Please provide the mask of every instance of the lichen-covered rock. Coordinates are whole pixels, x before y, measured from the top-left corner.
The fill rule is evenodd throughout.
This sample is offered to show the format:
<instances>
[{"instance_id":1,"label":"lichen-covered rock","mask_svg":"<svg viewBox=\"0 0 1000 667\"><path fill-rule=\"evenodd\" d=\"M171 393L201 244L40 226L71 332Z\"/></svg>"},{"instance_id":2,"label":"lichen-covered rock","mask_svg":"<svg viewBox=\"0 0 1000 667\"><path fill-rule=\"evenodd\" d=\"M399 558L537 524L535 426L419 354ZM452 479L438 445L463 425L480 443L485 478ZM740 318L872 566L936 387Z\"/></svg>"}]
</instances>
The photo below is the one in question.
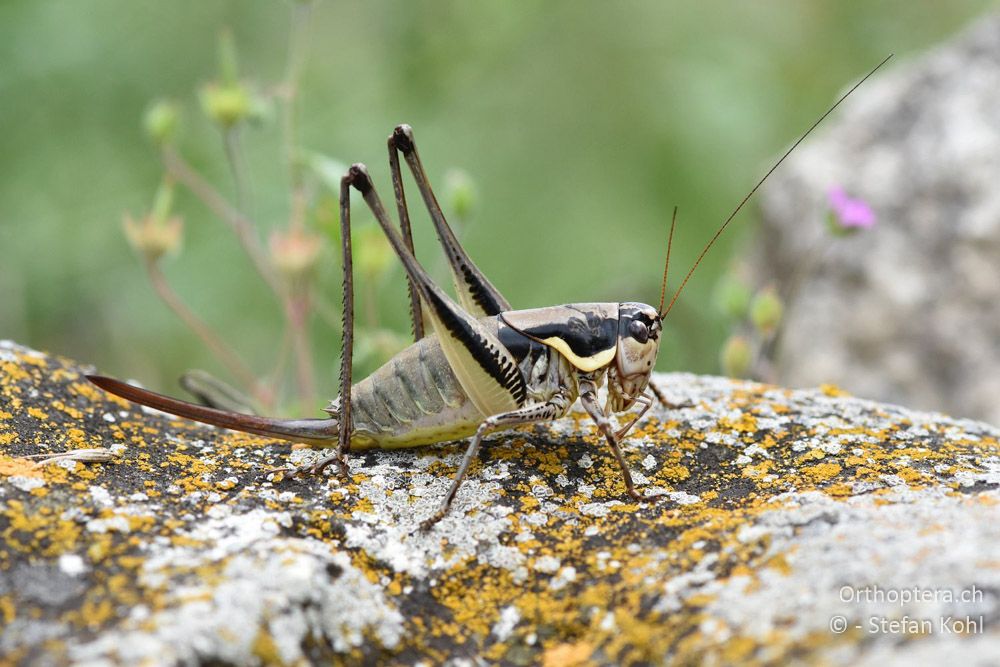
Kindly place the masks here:
<instances>
[{"instance_id":1,"label":"lichen-covered rock","mask_svg":"<svg viewBox=\"0 0 1000 667\"><path fill-rule=\"evenodd\" d=\"M0 348L0 661L28 664L293 664L305 661L544 664L708 663L809 661L882 664L888 659L929 662L944 655L959 664L993 661L1000 652L1000 433L985 425L847 397L832 388L809 392L682 374L657 376L675 408L655 407L624 448L642 490L668 492L659 503L629 501L614 463L583 416L490 437L449 515L428 535L414 530L439 505L463 450L461 443L404 452L370 452L351 458L352 484L335 477L275 480L263 470L317 455L257 437L218 430L133 407L90 386L73 363L6 343ZM26 455L101 447L113 450L109 462L33 464Z\"/></svg>"},{"instance_id":2,"label":"lichen-covered rock","mask_svg":"<svg viewBox=\"0 0 1000 667\"><path fill-rule=\"evenodd\" d=\"M752 270L761 284L795 285L775 361L778 381L794 387L833 382L861 395L1000 423L1000 187L1000 14L979 22L951 42L911 61L893 63L853 93L833 120L797 149L762 189L763 228ZM826 229L828 191L836 186L868 202L877 215L877 226L848 238L833 239Z\"/></svg>"}]
</instances>

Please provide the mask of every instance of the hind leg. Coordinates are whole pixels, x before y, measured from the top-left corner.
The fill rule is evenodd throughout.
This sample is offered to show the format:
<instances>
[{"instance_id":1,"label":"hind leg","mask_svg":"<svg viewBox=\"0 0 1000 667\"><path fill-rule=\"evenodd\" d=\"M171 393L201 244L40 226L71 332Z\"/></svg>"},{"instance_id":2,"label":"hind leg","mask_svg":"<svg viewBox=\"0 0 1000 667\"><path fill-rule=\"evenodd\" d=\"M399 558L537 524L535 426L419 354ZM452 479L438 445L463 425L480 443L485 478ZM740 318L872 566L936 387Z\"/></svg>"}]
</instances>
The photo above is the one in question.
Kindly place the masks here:
<instances>
[{"instance_id":1,"label":"hind leg","mask_svg":"<svg viewBox=\"0 0 1000 667\"><path fill-rule=\"evenodd\" d=\"M304 474L311 475L321 474L325 468L334 463L338 465L342 478L348 484L351 480L347 458L350 448L350 438L353 427L351 416L352 363L353 353L354 319L353 264L351 238L350 202L349 192L354 176L350 173L341 179L340 204L343 280L343 332L341 356L340 385L340 411L338 417L338 444L335 452L320 459L316 462L291 468L279 468L266 471L267 473L278 472L294 475Z\"/></svg>"}]
</instances>

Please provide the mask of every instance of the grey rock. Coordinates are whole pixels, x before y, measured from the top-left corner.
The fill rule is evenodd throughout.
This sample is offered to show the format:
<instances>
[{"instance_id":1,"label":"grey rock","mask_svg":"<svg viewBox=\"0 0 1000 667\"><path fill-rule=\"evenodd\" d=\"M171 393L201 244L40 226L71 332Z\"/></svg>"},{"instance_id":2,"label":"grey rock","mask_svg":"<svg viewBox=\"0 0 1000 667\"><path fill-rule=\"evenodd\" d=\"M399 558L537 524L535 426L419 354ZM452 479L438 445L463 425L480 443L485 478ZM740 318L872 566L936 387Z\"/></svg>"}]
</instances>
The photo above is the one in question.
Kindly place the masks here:
<instances>
[{"instance_id":1,"label":"grey rock","mask_svg":"<svg viewBox=\"0 0 1000 667\"><path fill-rule=\"evenodd\" d=\"M763 234L751 265L759 283L795 284L775 360L779 383L803 387L831 381L859 395L1000 423L1000 111L1000 16L991 16L928 54L893 64L855 92L830 123L796 150L762 190ZM845 239L833 239L826 230L827 190L840 185L852 196L866 200L878 215L878 226Z\"/></svg>"},{"instance_id":2,"label":"grey rock","mask_svg":"<svg viewBox=\"0 0 1000 667\"><path fill-rule=\"evenodd\" d=\"M279 480L261 471L289 462L316 458L320 452L195 424L138 408L95 390L72 362L0 341L0 662L37 665L232 664L499 664L819 663L844 665L930 662L944 655L963 664L989 664L1000 652L1000 441L1000 431L987 425L816 390L797 390L690 374L656 375L674 408L653 407L622 448L642 491L668 494L657 502L634 503L625 494L618 469L583 415L489 437L447 517L429 534L414 529L437 508L462 455L462 442L410 451L360 453L351 458L351 484L332 476ZM24 456L102 446L115 451L114 461L100 463L63 462L37 467ZM890 625L906 618L932 624L925 633ZM954 634L955 622L969 619L964 634Z\"/></svg>"}]
</instances>

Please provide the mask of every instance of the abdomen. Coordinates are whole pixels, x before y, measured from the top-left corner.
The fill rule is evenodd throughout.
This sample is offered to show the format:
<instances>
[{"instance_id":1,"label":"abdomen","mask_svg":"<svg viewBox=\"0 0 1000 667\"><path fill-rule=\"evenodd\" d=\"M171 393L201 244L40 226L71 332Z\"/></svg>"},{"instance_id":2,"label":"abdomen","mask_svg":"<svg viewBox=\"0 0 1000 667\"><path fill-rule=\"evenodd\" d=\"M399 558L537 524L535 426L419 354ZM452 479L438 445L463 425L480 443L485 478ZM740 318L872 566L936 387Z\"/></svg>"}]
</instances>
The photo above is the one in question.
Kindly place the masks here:
<instances>
[{"instance_id":1,"label":"abdomen","mask_svg":"<svg viewBox=\"0 0 1000 667\"><path fill-rule=\"evenodd\" d=\"M430 335L410 346L352 388L352 448L398 448L418 446L468 437L472 435L485 418L472 403L448 364L436 336Z\"/></svg>"}]
</instances>

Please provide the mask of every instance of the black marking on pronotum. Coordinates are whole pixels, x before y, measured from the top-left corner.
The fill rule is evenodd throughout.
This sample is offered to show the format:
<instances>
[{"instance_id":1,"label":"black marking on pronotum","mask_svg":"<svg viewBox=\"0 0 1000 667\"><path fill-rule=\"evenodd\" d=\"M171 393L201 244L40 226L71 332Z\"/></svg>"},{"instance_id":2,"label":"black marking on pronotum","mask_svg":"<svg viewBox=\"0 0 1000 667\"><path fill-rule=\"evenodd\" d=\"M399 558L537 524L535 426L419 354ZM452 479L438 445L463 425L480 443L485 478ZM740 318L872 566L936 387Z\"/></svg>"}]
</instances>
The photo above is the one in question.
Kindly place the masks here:
<instances>
[{"instance_id":1,"label":"black marking on pronotum","mask_svg":"<svg viewBox=\"0 0 1000 667\"><path fill-rule=\"evenodd\" d=\"M549 322L525 327L518 327L512 321L514 313L504 313L500 315L509 326L541 342L551 338L558 338L565 342L573 354L581 358L588 358L616 346L618 331L618 319L590 310L585 310L578 306L570 304L559 307L579 314L560 318L549 316ZM542 310L554 311L552 308Z\"/></svg>"},{"instance_id":2,"label":"black marking on pronotum","mask_svg":"<svg viewBox=\"0 0 1000 667\"><path fill-rule=\"evenodd\" d=\"M547 350L547 346L524 334L507 324L503 317L497 315L496 320L498 328L498 338L501 343L512 355L519 364L522 361L530 355Z\"/></svg>"},{"instance_id":3,"label":"black marking on pronotum","mask_svg":"<svg viewBox=\"0 0 1000 667\"><path fill-rule=\"evenodd\" d=\"M465 347L484 371L511 393L518 406L524 405L527 397L527 388L523 378L515 365L503 359L497 350L452 310L436 292L428 289L426 295L439 319L449 332L461 341L467 341Z\"/></svg>"}]
</instances>

